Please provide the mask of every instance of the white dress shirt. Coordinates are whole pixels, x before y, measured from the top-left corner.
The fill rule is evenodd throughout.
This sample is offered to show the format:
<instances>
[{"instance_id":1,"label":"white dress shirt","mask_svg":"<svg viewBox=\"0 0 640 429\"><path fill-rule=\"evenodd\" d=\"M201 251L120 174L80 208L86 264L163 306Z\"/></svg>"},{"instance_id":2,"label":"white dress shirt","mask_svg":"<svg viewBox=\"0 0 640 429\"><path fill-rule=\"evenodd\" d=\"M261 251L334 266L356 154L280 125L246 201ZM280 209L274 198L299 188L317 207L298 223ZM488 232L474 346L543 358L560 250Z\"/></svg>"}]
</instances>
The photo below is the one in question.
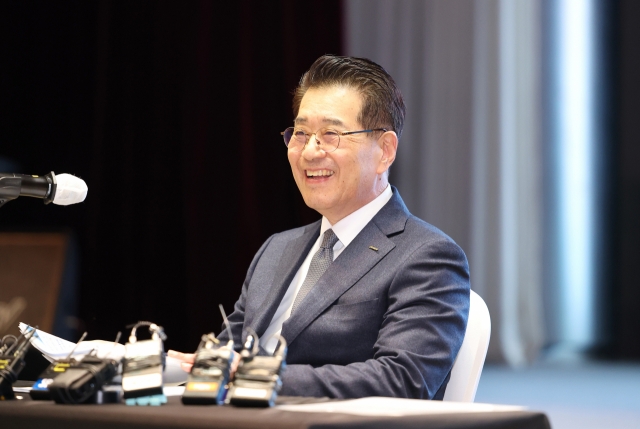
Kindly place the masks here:
<instances>
[{"instance_id":1,"label":"white dress shirt","mask_svg":"<svg viewBox=\"0 0 640 429\"><path fill-rule=\"evenodd\" d=\"M298 270L265 332L260 339L260 344L268 353L273 354L278 341L278 336L281 332L283 323L290 317L291 311L295 298L307 275L313 255L317 252L320 246L324 232L329 229L333 230L339 240L333 247L333 259L335 260L388 201L392 196L391 186L387 185L386 189L376 198L364 206L342 219L332 226L328 220L323 216L321 226L320 234L304 261Z\"/></svg>"}]
</instances>

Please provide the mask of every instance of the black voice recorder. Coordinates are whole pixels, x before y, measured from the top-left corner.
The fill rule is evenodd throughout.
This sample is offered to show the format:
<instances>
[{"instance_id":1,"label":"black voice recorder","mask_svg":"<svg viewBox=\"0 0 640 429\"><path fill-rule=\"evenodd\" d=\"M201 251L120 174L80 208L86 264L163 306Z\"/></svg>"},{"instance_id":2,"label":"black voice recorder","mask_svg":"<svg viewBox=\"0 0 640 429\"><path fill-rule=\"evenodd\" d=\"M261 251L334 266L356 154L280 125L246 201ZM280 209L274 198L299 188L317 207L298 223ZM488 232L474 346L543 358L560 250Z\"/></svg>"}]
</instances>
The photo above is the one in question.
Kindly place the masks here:
<instances>
[{"instance_id":1,"label":"black voice recorder","mask_svg":"<svg viewBox=\"0 0 640 429\"><path fill-rule=\"evenodd\" d=\"M15 395L13 391L13 383L17 380L20 373L25 366L25 356L30 344L30 340L37 330L32 328L26 335L24 333L17 338L11 335L3 337L0 347L0 400L8 400L15 399ZM13 341L9 342L9 336Z\"/></svg>"},{"instance_id":2,"label":"black voice recorder","mask_svg":"<svg viewBox=\"0 0 640 429\"><path fill-rule=\"evenodd\" d=\"M277 394L282 385L280 374L286 365L287 344L284 338L280 336L278 345L273 356L257 356L258 346L257 334L253 333L247 336L241 355L241 359L228 393L227 400L231 405L249 407L270 407L274 406Z\"/></svg>"},{"instance_id":3,"label":"black voice recorder","mask_svg":"<svg viewBox=\"0 0 640 429\"><path fill-rule=\"evenodd\" d=\"M230 374L230 366L233 359L233 341L229 341L226 345L222 345L219 340L214 337L213 332L203 336L195 355L195 361L188 378L182 398L183 404L192 405L199 405L222 404L224 401Z\"/></svg>"},{"instance_id":4,"label":"black voice recorder","mask_svg":"<svg viewBox=\"0 0 640 429\"><path fill-rule=\"evenodd\" d=\"M33 399L42 399L46 394L57 403L67 404L119 402L119 391L111 391L106 393L102 390L114 378L118 371L119 361L108 357L110 352L102 358L98 357L93 351L79 360L72 358L75 347L64 360L53 362L41 376L30 392ZM76 345L76 348L87 335L86 331ZM121 334L119 331L113 347L118 343ZM46 389L36 389L40 385L46 385Z\"/></svg>"},{"instance_id":5,"label":"black voice recorder","mask_svg":"<svg viewBox=\"0 0 640 429\"><path fill-rule=\"evenodd\" d=\"M194 362L188 378L182 398L183 404L192 405L198 405L223 404L226 396L234 354L234 344L230 326L222 305L219 306L230 339L226 345L222 345L218 339L211 333L203 335L195 356Z\"/></svg>"}]
</instances>

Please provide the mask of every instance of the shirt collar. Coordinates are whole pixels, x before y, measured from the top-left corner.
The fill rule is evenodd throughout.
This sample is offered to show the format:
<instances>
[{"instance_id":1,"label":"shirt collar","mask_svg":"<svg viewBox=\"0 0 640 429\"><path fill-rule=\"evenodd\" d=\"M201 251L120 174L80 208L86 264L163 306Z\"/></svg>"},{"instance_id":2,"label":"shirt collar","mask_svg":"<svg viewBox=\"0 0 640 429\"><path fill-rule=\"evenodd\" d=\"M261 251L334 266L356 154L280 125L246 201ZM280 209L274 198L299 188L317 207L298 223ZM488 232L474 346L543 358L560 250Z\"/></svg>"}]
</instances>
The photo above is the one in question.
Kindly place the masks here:
<instances>
[{"instance_id":1,"label":"shirt collar","mask_svg":"<svg viewBox=\"0 0 640 429\"><path fill-rule=\"evenodd\" d=\"M340 243L346 248L350 243L371 220L378 212L391 198L393 193L389 184L386 188L379 196L367 204L339 221L335 225L331 225L327 218L323 216L321 225L320 236L321 238L327 229L332 229L338 238Z\"/></svg>"}]
</instances>

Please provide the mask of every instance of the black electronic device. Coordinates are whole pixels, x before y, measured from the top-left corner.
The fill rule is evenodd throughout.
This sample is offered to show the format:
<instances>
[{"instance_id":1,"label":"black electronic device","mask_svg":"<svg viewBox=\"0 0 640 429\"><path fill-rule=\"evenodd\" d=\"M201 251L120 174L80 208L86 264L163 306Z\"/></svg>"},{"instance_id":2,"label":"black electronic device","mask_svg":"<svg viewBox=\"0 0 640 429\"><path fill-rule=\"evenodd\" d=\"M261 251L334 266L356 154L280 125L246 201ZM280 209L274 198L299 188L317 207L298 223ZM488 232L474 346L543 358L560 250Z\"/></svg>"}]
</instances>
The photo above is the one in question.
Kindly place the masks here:
<instances>
[{"instance_id":1,"label":"black electronic device","mask_svg":"<svg viewBox=\"0 0 640 429\"><path fill-rule=\"evenodd\" d=\"M105 385L110 382L117 373L119 363L115 360L99 358L97 356L87 355L80 361L74 363L58 376L47 386L51 397L56 403L69 404L80 404L94 401L92 400Z\"/></svg>"},{"instance_id":2,"label":"black electronic device","mask_svg":"<svg viewBox=\"0 0 640 429\"><path fill-rule=\"evenodd\" d=\"M109 353L103 358L90 354L85 356L80 360L71 359L75 347L64 360L53 363L45 373L51 369L52 373L59 372L47 383L47 389L50 396L56 403L69 404L116 402L119 400L119 391L110 391L106 396L102 390L114 377L117 373L120 362L109 358ZM120 331L114 343L114 349L120 337ZM76 346L86 337L86 331Z\"/></svg>"},{"instance_id":3,"label":"black electronic device","mask_svg":"<svg viewBox=\"0 0 640 429\"><path fill-rule=\"evenodd\" d=\"M274 406L277 395L282 385L280 375L286 365L287 344L281 335L278 346L272 356L257 356L258 346L258 337L254 332L247 336L241 355L240 361L227 395L227 402L233 406L254 407L270 407Z\"/></svg>"},{"instance_id":4,"label":"black electronic device","mask_svg":"<svg viewBox=\"0 0 640 429\"><path fill-rule=\"evenodd\" d=\"M182 398L183 405L200 405L223 404L225 399L230 375L230 371L234 356L232 336L230 326L221 304L220 308L230 338L226 345L221 344L212 333L203 336L195 355L194 363L187 380Z\"/></svg>"},{"instance_id":5,"label":"black electronic device","mask_svg":"<svg viewBox=\"0 0 640 429\"><path fill-rule=\"evenodd\" d=\"M83 334L66 358L57 360L51 363L37 379L29 393L33 400L51 400L52 398L49 391L49 386L57 377L65 372L71 367L77 365L77 361L71 357L78 346L87 336L87 331ZM117 343L119 337L116 340Z\"/></svg>"},{"instance_id":6,"label":"black electronic device","mask_svg":"<svg viewBox=\"0 0 640 429\"><path fill-rule=\"evenodd\" d=\"M52 400L52 399L49 389L49 385L59 376L77 363L74 359L62 359L51 363L34 384L29 392L30 396L33 400Z\"/></svg>"},{"instance_id":7,"label":"black electronic device","mask_svg":"<svg viewBox=\"0 0 640 429\"><path fill-rule=\"evenodd\" d=\"M183 404L192 405L199 405L222 404L224 401L230 373L230 366L233 359L233 342L231 341L225 345L222 344L214 337L213 332L203 336L195 355L194 363L189 375L182 398Z\"/></svg>"},{"instance_id":8,"label":"black electronic device","mask_svg":"<svg viewBox=\"0 0 640 429\"><path fill-rule=\"evenodd\" d=\"M3 352L0 355L0 400L8 400L15 399L15 395L13 391L13 384L17 380L20 373L25 365L25 356L30 344L30 340L37 330L31 327L27 334L23 334L10 344L3 344L0 348ZM5 336L3 340L3 343L9 338Z\"/></svg>"},{"instance_id":9,"label":"black electronic device","mask_svg":"<svg viewBox=\"0 0 640 429\"><path fill-rule=\"evenodd\" d=\"M157 405L167 402L163 392L163 372L166 360L164 351L163 342L166 338L163 328L154 323L141 321L133 325L129 341L125 346L126 347L123 365L122 384L123 395L128 405ZM148 326L152 339L138 341L135 330L142 326ZM137 398L145 398L139 402Z\"/></svg>"}]
</instances>

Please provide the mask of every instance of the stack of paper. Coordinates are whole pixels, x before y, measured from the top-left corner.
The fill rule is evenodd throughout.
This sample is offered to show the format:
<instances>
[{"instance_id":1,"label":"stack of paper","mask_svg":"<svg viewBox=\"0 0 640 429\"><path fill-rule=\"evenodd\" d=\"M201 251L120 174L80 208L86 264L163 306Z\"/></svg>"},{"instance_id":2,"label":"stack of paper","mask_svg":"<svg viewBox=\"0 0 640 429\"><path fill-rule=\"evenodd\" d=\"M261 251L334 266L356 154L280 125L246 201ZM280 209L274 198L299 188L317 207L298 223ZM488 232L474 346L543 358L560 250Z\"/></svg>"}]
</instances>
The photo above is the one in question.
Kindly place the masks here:
<instances>
[{"instance_id":1,"label":"stack of paper","mask_svg":"<svg viewBox=\"0 0 640 429\"><path fill-rule=\"evenodd\" d=\"M121 344L117 343L99 340L89 341L83 341L77 344L70 342L37 329L31 340L31 345L41 352L48 360L52 361L66 358L72 352L71 356L79 360L86 355L94 351L99 358L103 358L108 357L115 360L119 360L124 356L125 346ZM19 327L21 333L25 334L30 331L32 327L20 322Z\"/></svg>"},{"instance_id":2,"label":"stack of paper","mask_svg":"<svg viewBox=\"0 0 640 429\"><path fill-rule=\"evenodd\" d=\"M86 355L93 352L100 358L109 358L117 361L122 359L125 353L125 345L104 340L83 341L78 344L73 343L40 330L36 330L36 332L31 339L32 346L41 352L46 359L53 361L65 358L70 355L77 360L81 360ZM166 367L163 375L164 383L182 383L186 381L187 377L187 373L182 370L180 366L180 361L170 357L166 357ZM21 323L19 325L20 332L24 334L30 332L33 328L27 324Z\"/></svg>"}]
</instances>

